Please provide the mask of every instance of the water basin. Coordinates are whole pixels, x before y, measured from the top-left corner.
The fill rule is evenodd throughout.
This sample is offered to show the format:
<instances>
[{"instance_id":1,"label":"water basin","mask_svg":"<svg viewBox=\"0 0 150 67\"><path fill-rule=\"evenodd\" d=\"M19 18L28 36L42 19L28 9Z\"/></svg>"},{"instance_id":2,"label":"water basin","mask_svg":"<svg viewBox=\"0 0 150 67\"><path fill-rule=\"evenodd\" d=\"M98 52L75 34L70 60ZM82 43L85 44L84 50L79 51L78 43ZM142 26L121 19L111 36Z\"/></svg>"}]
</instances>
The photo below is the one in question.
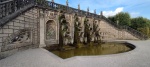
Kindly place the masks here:
<instances>
[{"instance_id":1,"label":"water basin","mask_svg":"<svg viewBox=\"0 0 150 67\"><path fill-rule=\"evenodd\" d=\"M88 46L80 48L77 48L69 50L62 51L56 50L48 50L51 52L60 57L64 59L76 56L88 56L103 55L114 54L126 52L133 50L135 47L134 45L127 43L122 43L108 42L110 43L99 44L101 45Z\"/></svg>"}]
</instances>

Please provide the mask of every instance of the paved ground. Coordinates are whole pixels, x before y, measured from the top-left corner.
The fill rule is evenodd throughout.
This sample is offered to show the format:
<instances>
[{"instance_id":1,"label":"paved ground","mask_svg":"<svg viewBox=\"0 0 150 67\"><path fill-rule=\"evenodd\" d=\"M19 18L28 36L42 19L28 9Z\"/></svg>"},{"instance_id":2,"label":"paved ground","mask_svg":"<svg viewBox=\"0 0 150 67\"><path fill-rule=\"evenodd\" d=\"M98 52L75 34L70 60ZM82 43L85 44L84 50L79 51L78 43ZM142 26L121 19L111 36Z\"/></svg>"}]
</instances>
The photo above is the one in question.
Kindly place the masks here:
<instances>
[{"instance_id":1,"label":"paved ground","mask_svg":"<svg viewBox=\"0 0 150 67\"><path fill-rule=\"evenodd\" d=\"M75 57L67 59L64 60L58 57L44 49L40 48L36 49L30 49L25 51L19 52L11 56L4 59L0 60L0 67L150 67L150 40L146 40L148 41L128 41L136 46L136 49L133 50L129 52L117 54L109 55L93 56Z\"/></svg>"}]
</instances>

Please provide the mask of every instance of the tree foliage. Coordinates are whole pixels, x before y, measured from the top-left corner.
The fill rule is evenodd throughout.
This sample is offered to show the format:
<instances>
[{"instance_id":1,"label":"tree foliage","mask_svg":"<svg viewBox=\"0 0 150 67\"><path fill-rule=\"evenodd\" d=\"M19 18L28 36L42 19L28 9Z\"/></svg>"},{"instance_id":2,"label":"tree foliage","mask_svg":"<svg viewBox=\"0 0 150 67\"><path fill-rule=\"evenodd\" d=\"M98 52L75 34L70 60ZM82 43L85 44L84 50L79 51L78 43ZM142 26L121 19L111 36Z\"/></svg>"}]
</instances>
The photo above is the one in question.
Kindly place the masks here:
<instances>
[{"instance_id":1,"label":"tree foliage","mask_svg":"<svg viewBox=\"0 0 150 67\"><path fill-rule=\"evenodd\" d=\"M141 17L139 17L131 19L131 27L135 29L147 27L149 25L147 21L149 21L145 18Z\"/></svg>"},{"instance_id":2,"label":"tree foliage","mask_svg":"<svg viewBox=\"0 0 150 67\"><path fill-rule=\"evenodd\" d=\"M130 17L129 13L124 12L126 13L122 12L120 14L119 12L116 16L116 24L118 22L119 25L125 25L130 26L131 24Z\"/></svg>"},{"instance_id":3,"label":"tree foliage","mask_svg":"<svg viewBox=\"0 0 150 67\"><path fill-rule=\"evenodd\" d=\"M120 12L122 13L118 13L117 15L109 17L107 18L109 19L115 23L121 26L128 25L126 26L130 26L130 27L143 33L150 36L150 20L146 18L142 17L130 18L130 14L126 12Z\"/></svg>"},{"instance_id":4,"label":"tree foliage","mask_svg":"<svg viewBox=\"0 0 150 67\"><path fill-rule=\"evenodd\" d=\"M117 21L115 16L109 16L108 19L109 19L117 24Z\"/></svg>"}]
</instances>

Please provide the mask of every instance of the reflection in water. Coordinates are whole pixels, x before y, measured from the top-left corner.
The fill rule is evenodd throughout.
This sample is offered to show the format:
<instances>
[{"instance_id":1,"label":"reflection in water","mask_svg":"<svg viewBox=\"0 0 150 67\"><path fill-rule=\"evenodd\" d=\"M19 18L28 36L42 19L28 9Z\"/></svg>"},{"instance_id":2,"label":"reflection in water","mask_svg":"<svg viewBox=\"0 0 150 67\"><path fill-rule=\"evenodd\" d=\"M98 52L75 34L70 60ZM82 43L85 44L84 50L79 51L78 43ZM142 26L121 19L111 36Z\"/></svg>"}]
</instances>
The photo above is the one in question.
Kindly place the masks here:
<instances>
[{"instance_id":1,"label":"reflection in water","mask_svg":"<svg viewBox=\"0 0 150 67\"><path fill-rule=\"evenodd\" d=\"M114 54L124 52L126 52L132 49L128 47L124 44L118 43L107 43L103 44L94 46L90 46L81 48L74 49L65 51L51 51L51 52L64 59L67 58L69 58L75 56L84 56L99 55Z\"/></svg>"}]
</instances>

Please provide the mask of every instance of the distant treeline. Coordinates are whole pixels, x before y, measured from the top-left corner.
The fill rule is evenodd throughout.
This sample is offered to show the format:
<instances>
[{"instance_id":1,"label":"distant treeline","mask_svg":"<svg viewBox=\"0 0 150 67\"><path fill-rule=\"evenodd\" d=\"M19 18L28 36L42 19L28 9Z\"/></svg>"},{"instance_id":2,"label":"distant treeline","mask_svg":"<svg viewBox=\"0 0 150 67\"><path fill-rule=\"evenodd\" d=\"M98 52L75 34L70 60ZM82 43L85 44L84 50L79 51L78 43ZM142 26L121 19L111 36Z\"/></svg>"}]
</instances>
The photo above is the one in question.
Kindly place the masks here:
<instances>
[{"instance_id":1,"label":"distant treeline","mask_svg":"<svg viewBox=\"0 0 150 67\"><path fill-rule=\"evenodd\" d=\"M131 18L129 13L125 12L121 12L117 14L118 15L108 17L108 19L109 19L115 23L121 26L126 25L141 32L149 36L150 38L150 20L146 18L142 17Z\"/></svg>"}]
</instances>

